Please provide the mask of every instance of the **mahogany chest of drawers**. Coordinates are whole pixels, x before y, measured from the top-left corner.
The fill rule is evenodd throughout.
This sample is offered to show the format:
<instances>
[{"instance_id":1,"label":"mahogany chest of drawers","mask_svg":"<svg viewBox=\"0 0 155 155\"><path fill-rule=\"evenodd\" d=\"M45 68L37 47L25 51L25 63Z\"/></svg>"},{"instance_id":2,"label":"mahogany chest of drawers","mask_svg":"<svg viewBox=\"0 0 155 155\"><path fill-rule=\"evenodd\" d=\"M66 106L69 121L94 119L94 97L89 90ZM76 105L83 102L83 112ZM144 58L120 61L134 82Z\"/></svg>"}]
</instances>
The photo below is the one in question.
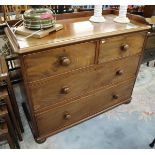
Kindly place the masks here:
<instances>
[{"instance_id":1,"label":"mahogany chest of drawers","mask_svg":"<svg viewBox=\"0 0 155 155\"><path fill-rule=\"evenodd\" d=\"M65 129L99 114L105 111L121 104L130 102L133 88L140 64L145 38L149 27L143 24L133 21L129 24L121 24L113 22L114 15L110 14L105 16L107 22L103 23L91 23L88 17L60 20L58 22L63 24L63 28L60 32L53 33L46 37L41 39L35 39L33 38L25 39L21 36L16 35L16 39L7 28L5 31L14 52L19 54L19 58L21 65L22 77L27 100L26 105L26 111L34 137L37 142L43 142L47 137Z\"/></svg>"}]
</instances>

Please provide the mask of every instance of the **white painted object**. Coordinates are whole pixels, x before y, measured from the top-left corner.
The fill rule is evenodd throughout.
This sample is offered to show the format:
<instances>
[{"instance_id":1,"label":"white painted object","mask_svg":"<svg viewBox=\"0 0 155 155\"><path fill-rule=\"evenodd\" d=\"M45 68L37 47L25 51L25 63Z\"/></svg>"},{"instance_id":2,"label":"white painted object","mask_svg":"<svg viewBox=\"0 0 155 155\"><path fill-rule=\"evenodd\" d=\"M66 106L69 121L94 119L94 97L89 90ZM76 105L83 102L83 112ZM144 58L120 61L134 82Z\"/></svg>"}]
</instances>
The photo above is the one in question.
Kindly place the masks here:
<instances>
[{"instance_id":1,"label":"white painted object","mask_svg":"<svg viewBox=\"0 0 155 155\"><path fill-rule=\"evenodd\" d=\"M118 16L113 20L116 22L121 23L125 23L123 24L128 23L131 21L127 18L129 17L126 17L127 11L127 7L129 6L125 5L123 6L122 4L119 9L119 16Z\"/></svg>"},{"instance_id":2,"label":"white painted object","mask_svg":"<svg viewBox=\"0 0 155 155\"><path fill-rule=\"evenodd\" d=\"M105 19L102 15L102 5L95 5L94 10L94 15L90 17L92 18L88 19L92 22L100 22L98 23L102 22L105 22Z\"/></svg>"}]
</instances>

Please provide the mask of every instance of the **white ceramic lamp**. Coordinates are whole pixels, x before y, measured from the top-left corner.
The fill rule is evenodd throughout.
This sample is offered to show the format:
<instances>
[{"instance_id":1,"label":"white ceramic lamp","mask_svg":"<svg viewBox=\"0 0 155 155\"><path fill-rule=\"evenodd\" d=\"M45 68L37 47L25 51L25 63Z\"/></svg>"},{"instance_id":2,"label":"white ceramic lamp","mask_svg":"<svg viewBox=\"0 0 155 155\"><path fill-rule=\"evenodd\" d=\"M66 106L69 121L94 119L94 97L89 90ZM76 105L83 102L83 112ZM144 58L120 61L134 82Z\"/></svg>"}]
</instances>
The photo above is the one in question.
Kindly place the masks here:
<instances>
[{"instance_id":1,"label":"white ceramic lamp","mask_svg":"<svg viewBox=\"0 0 155 155\"><path fill-rule=\"evenodd\" d=\"M94 15L90 17L92 18L88 19L92 22L100 22L98 23L102 22L105 22L105 20L103 16L102 15L102 5L95 5L94 10Z\"/></svg>"},{"instance_id":2,"label":"white ceramic lamp","mask_svg":"<svg viewBox=\"0 0 155 155\"><path fill-rule=\"evenodd\" d=\"M122 23L128 23L131 21L127 18L129 17L126 17L127 11L128 6L126 5L123 6L122 4L119 9L119 16L117 16L114 20L115 22Z\"/></svg>"}]
</instances>

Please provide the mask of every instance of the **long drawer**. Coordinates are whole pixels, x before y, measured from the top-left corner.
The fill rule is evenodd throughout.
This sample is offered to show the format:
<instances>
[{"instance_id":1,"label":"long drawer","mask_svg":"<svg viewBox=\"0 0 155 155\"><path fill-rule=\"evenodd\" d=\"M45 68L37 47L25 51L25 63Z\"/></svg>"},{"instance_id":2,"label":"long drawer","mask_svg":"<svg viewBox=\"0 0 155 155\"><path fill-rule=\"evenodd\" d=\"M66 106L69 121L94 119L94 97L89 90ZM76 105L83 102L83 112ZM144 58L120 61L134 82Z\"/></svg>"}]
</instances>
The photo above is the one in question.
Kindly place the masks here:
<instances>
[{"instance_id":1,"label":"long drawer","mask_svg":"<svg viewBox=\"0 0 155 155\"><path fill-rule=\"evenodd\" d=\"M140 33L128 34L120 36L112 37L101 40L100 48L99 59L99 63L104 63L104 62L116 59L123 57L130 56L128 55L133 55L137 53L140 53L142 49L144 40L146 34L143 32L138 32Z\"/></svg>"},{"instance_id":2,"label":"long drawer","mask_svg":"<svg viewBox=\"0 0 155 155\"><path fill-rule=\"evenodd\" d=\"M24 56L24 62L25 70L27 77L27 79L29 82L42 79L45 78L58 74L62 74L61 73L70 71L75 69L82 68L88 66L95 64L94 63L95 56L96 42L84 42L86 43L77 44L63 47L51 49L46 51L27 55Z\"/></svg>"},{"instance_id":3,"label":"long drawer","mask_svg":"<svg viewBox=\"0 0 155 155\"><path fill-rule=\"evenodd\" d=\"M96 67L92 67L91 69L83 70L76 72L72 72L69 74L65 74L63 77L62 75L57 77L51 78L30 84L29 85L29 91L30 91L33 104L34 108L36 111L42 108L47 108L45 107L51 106L57 103L73 97L79 96L88 92L92 91L97 88L104 86L111 83L119 82L125 80L130 77L134 77L135 75L139 60L139 55L135 56L134 56L115 61L100 65L96 65Z\"/></svg>"},{"instance_id":4,"label":"long drawer","mask_svg":"<svg viewBox=\"0 0 155 155\"><path fill-rule=\"evenodd\" d=\"M64 128L66 128L70 125L88 117L92 115L100 112L108 108L116 105L126 100L130 99L134 83L134 78L130 80L114 86L108 87L105 89L101 89L97 91L91 95L84 97L78 100L75 100L62 106L57 107L36 115L37 124L39 133L39 137L42 137L53 133Z\"/></svg>"}]
</instances>

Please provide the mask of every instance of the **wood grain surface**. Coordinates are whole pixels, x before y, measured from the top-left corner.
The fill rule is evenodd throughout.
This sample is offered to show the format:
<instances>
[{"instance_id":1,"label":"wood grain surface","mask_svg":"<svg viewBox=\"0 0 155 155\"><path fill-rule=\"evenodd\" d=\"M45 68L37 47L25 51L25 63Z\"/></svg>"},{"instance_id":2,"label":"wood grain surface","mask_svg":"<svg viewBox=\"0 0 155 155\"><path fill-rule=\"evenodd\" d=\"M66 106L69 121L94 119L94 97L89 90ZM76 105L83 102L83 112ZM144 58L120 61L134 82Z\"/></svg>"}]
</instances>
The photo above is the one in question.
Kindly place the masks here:
<instances>
[{"instance_id":1,"label":"wood grain surface","mask_svg":"<svg viewBox=\"0 0 155 155\"><path fill-rule=\"evenodd\" d=\"M5 31L14 52L19 54L19 57L24 86L28 102L26 102L27 110L26 114L29 113L29 121L35 140L44 141L46 137L51 135L90 118L104 111L130 101L132 92L142 56L147 32L150 27L143 22L138 18L131 15L130 18L132 23L126 24L115 23L113 20L116 16L112 14L105 15L106 23L93 23L89 21L88 13L85 17L60 20L57 22L63 25L63 30L53 33L42 39L30 38L25 40L22 36L18 35L16 39L7 28Z\"/></svg>"},{"instance_id":2,"label":"wood grain surface","mask_svg":"<svg viewBox=\"0 0 155 155\"><path fill-rule=\"evenodd\" d=\"M5 32L7 33L7 34L11 44L15 52L20 54L27 53L42 49L48 48L65 45L65 44L69 44L77 42L99 38L111 36L116 35L120 35L124 33L136 32L140 31L147 30L150 28L148 25L144 24L134 21L131 20L131 23L127 24L122 24L114 22L113 20L116 16L112 14L104 16L106 20L104 23L94 23L89 21L89 17L74 18L72 19L59 20L58 23L63 25L63 29L60 31L53 33L48 36L44 38L40 39L33 38L23 39L23 36L17 35L16 34L17 41L16 45L14 39L14 38L7 29Z\"/></svg>"},{"instance_id":3,"label":"wood grain surface","mask_svg":"<svg viewBox=\"0 0 155 155\"><path fill-rule=\"evenodd\" d=\"M81 100L76 100L67 104L63 106L51 109L50 110L36 116L38 127L39 132L39 136L44 136L57 130L61 128L67 127L67 125L69 125L92 115L118 103L129 98L130 98L132 92L133 84L133 78L132 81L127 81L126 83L122 83L118 85L111 87L107 87L107 89L102 89L98 91L92 95L79 99ZM118 98L113 97L116 95Z\"/></svg>"},{"instance_id":4,"label":"wood grain surface","mask_svg":"<svg viewBox=\"0 0 155 155\"><path fill-rule=\"evenodd\" d=\"M57 77L53 77L36 82L29 84L29 90L31 94L33 106L34 106L35 111L42 109L47 109L53 106L54 106L60 102L64 102L67 99L74 98L82 95L82 96L87 94L89 92L93 91L98 88L108 85L112 83L117 83L125 80L132 77L135 77L136 73L136 68L137 68L140 56L138 54L137 56L127 57L127 58L111 62L101 65L79 71L71 72L67 74L61 75ZM66 93L62 91L64 88L68 88L69 90L70 91Z\"/></svg>"},{"instance_id":5,"label":"wood grain surface","mask_svg":"<svg viewBox=\"0 0 155 155\"><path fill-rule=\"evenodd\" d=\"M62 47L49 50L46 50L42 52L37 53L24 56L24 59L25 71L27 75L28 81L33 81L48 77L54 75L73 70L79 68L87 67L88 66L93 65L95 60L95 56L96 42L88 42L84 43L78 44ZM64 64L67 62L64 60L68 60L69 62L69 64Z\"/></svg>"},{"instance_id":6,"label":"wood grain surface","mask_svg":"<svg viewBox=\"0 0 155 155\"><path fill-rule=\"evenodd\" d=\"M146 33L144 32L141 32L137 33L124 35L113 37L108 38L104 39L101 40L100 49L99 59L99 63L103 63L104 62L109 61L120 58L125 57L136 54L141 52L142 50L143 45Z\"/></svg>"}]
</instances>

